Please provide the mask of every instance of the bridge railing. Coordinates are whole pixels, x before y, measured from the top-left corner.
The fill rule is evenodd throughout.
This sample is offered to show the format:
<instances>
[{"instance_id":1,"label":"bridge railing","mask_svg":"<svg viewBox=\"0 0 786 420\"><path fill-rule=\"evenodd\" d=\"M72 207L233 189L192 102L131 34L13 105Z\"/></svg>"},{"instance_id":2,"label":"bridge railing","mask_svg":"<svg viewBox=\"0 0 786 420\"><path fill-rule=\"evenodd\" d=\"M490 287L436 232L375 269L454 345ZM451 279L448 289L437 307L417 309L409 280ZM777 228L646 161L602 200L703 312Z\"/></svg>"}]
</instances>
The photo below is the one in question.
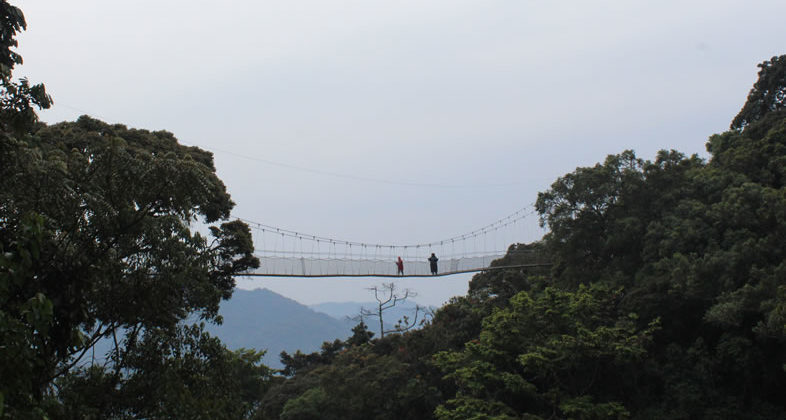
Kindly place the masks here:
<instances>
[{"instance_id":1,"label":"bridge railing","mask_svg":"<svg viewBox=\"0 0 786 420\"><path fill-rule=\"evenodd\" d=\"M263 256L260 259L260 267L252 272L255 275L271 275L306 276L371 276L375 275L388 276L397 276L397 268L394 259L369 259L323 258L317 259L301 257ZM459 272L488 267L491 262L501 257L501 255L487 255L481 256L442 259L438 260L438 273L442 274ZM404 260L404 275L431 275L429 261Z\"/></svg>"},{"instance_id":2,"label":"bridge railing","mask_svg":"<svg viewBox=\"0 0 786 420\"><path fill-rule=\"evenodd\" d=\"M281 256L259 255L260 263L260 268L246 274L250 276L316 277L329 277L376 276L385 277L398 275L395 260L391 258L380 259L357 257L359 258L334 258L324 257L316 258L306 255L299 256L289 255ZM500 253L470 256L440 258L438 262L438 275L447 275L466 272L480 271L497 268L492 266L492 261L497 266L524 266L531 265L536 266L549 265L549 261L540 253L524 252L515 252L504 255ZM430 263L423 257L422 259L404 259L404 276L427 276L431 275Z\"/></svg>"}]
</instances>

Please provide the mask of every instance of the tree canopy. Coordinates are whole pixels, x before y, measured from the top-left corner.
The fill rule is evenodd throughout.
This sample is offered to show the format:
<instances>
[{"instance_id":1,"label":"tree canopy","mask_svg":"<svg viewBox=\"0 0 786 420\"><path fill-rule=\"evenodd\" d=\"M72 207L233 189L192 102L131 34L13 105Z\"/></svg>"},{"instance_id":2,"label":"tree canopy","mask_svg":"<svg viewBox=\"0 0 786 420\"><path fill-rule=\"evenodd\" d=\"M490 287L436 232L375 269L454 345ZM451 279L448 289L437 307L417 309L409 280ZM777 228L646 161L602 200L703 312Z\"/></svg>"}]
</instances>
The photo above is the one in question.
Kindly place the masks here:
<instances>
[{"instance_id":1,"label":"tree canopy","mask_svg":"<svg viewBox=\"0 0 786 420\"><path fill-rule=\"evenodd\" d=\"M512 266L524 251L549 255L552 268L510 269L476 274L466 296L451 299L421 328L374 336L361 321L349 339L325 343L319 353L281 353L284 369L275 372L260 363L261 351L245 349L231 351L204 330L204 322L220 322L219 303L233 294L233 275L258 265L248 225L229 218L234 205L206 150L180 145L172 133L129 128L83 116L76 121L49 125L38 122L34 109L52 105L44 87L10 79L14 65L20 63L14 36L27 25L20 10L0 0L0 294L0 418L463 419L786 418L786 145L786 113L783 109L785 55L762 63L759 78L730 131L709 137L709 161L664 149L651 162L628 150L560 177L537 197L536 208L548 233L536 244L513 244L498 265ZM97 341L112 343L100 362L92 355Z\"/></svg>"},{"instance_id":2,"label":"tree canopy","mask_svg":"<svg viewBox=\"0 0 786 420\"><path fill-rule=\"evenodd\" d=\"M786 186L786 115L776 109L748 122L745 127L709 137L709 161L672 150L659 152L653 161L639 158L632 150L609 156L602 162L562 176L537 197L536 208L548 232L540 243L513 245L505 258L494 264L513 265L523 250L550 254L552 269L502 270L478 274L471 280L469 294L440 308L429 325L420 330L371 340L295 373L269 390L261 418L386 418L405 415L409 418L467 419L546 418L781 418L786 416L786 294ZM348 384L362 376L366 389L350 389ZM359 404L356 394L375 404ZM417 390L417 399L405 391Z\"/></svg>"},{"instance_id":3,"label":"tree canopy","mask_svg":"<svg viewBox=\"0 0 786 420\"><path fill-rule=\"evenodd\" d=\"M211 154L198 148L182 146L170 132L131 129L119 124L110 125L86 116L50 126L37 122L34 107L44 108L52 104L42 85L31 86L24 78L18 83L11 81L11 71L22 59L13 50L16 32L26 27L21 10L2 1L0 5L0 64L3 68L0 101L0 330L0 415L12 418L45 417L76 386L100 387L104 396L125 392L139 378L157 369L140 358L156 359L162 346L181 346L169 356L178 364L189 354L203 366L223 358L252 372L262 381L266 374L256 353L231 354L220 344L185 325L195 317L216 322L220 300L230 298L234 285L233 274L258 266L249 229L243 222L229 220L233 202L215 171ZM81 369L98 340L110 340L113 350L105 356L110 363ZM146 409L125 405L119 412L142 414ZM99 418L109 414L97 407ZM176 344L189 337L188 345ZM155 351L141 352L152 345Z\"/></svg>"},{"instance_id":4,"label":"tree canopy","mask_svg":"<svg viewBox=\"0 0 786 420\"><path fill-rule=\"evenodd\" d=\"M746 102L741 110L731 123L731 129L742 129L761 118L768 113L780 110L786 107L786 55L776 56L759 64L759 77L750 92Z\"/></svg>"},{"instance_id":5,"label":"tree canopy","mask_svg":"<svg viewBox=\"0 0 786 420\"><path fill-rule=\"evenodd\" d=\"M220 300L230 298L234 285L233 274L258 266L248 226L238 221L225 221L209 228L211 238L193 230L194 224L227 220L233 204L222 182L216 177L210 153L179 145L171 133L129 129L121 125L109 125L88 117L81 117L77 122L38 127L23 139L10 138L3 149L3 184L0 211L2 249L19 248L19 238L32 229L36 230L34 248L22 262L28 266L27 275L15 274L2 295L4 312L13 319L24 319L31 299L48 301L45 333L32 334L29 346L36 354L36 363L30 366L31 393L38 399L52 382L77 364L97 341L104 338L123 341L115 349L115 362L121 367L125 348L133 347L142 333L175 328L194 312L206 320L216 320Z\"/></svg>"}]
</instances>

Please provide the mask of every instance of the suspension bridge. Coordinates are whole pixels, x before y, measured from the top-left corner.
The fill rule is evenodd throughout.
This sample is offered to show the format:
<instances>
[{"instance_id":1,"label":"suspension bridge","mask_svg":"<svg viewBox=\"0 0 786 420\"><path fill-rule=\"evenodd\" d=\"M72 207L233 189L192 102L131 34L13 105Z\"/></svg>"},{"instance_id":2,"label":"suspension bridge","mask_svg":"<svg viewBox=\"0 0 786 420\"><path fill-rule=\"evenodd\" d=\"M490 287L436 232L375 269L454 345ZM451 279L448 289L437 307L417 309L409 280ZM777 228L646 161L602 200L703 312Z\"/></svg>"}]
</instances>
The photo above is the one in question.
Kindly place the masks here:
<instances>
[{"instance_id":1,"label":"suspension bridge","mask_svg":"<svg viewBox=\"0 0 786 420\"><path fill-rule=\"evenodd\" d=\"M510 246L514 244L530 242L539 238L543 233L535 222L534 210L528 206L496 221L473 231L432 242L408 244L382 244L347 241L289 230L244 219L240 219L250 226L257 250L255 254L260 260L260 268L241 276L276 277L432 277L499 269L547 266L551 263L541 254ZM501 258L510 252L516 253L516 265L491 265L492 261ZM438 259L435 274L428 259L432 254ZM399 272L397 262L401 257L404 272Z\"/></svg>"}]
</instances>

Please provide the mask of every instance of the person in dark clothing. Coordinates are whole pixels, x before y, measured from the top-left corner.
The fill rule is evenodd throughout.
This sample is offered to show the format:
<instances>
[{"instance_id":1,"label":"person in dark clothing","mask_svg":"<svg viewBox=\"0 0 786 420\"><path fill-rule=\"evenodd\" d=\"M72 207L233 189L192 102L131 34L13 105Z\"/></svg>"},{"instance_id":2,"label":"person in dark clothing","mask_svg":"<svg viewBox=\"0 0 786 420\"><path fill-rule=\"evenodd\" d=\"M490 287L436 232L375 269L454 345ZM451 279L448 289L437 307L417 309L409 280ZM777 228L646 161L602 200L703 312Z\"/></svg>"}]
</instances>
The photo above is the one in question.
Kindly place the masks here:
<instances>
[{"instance_id":1,"label":"person in dark clothing","mask_svg":"<svg viewBox=\"0 0 786 420\"><path fill-rule=\"evenodd\" d=\"M397 270L397 274L401 276L402 275L403 275L404 266L402 258L399 256L397 261L396 262Z\"/></svg>"},{"instance_id":2,"label":"person in dark clothing","mask_svg":"<svg viewBox=\"0 0 786 420\"><path fill-rule=\"evenodd\" d=\"M438 268L437 264L438 258L434 255L436 254L432 253L428 260L430 263L431 274L435 276L438 272Z\"/></svg>"}]
</instances>

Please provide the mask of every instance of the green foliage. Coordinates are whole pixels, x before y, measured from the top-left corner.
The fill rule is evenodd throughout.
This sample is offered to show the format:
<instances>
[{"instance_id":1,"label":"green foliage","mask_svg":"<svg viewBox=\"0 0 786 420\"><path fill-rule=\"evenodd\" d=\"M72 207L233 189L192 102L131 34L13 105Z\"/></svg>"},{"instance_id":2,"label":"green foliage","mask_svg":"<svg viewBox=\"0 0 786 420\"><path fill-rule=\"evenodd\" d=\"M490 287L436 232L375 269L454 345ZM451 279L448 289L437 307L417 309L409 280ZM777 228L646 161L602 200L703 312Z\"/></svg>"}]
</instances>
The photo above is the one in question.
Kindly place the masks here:
<instances>
[{"instance_id":1,"label":"green foliage","mask_svg":"<svg viewBox=\"0 0 786 420\"><path fill-rule=\"evenodd\" d=\"M494 301L498 304L503 305L514 295L520 291L527 290L543 282L550 272L548 266L541 267L531 267L488 271L475 276L470 280L468 295L481 302ZM537 258L548 263L552 258L547 254L543 243L539 242L531 244L511 244L505 256L492 262L490 266L512 266L530 263Z\"/></svg>"},{"instance_id":2,"label":"green foliage","mask_svg":"<svg viewBox=\"0 0 786 420\"><path fill-rule=\"evenodd\" d=\"M282 413L300 406L298 410L302 410L303 405L323 414L321 418L352 419L385 419L418 418L417 413L430 395L434 393L423 379L413 372L412 366L395 355L382 355L367 351L361 347L352 349L338 356L333 364L315 370L310 374L319 376L318 391L309 390L296 400L290 400ZM325 393L327 398L315 399L313 392Z\"/></svg>"},{"instance_id":3,"label":"green foliage","mask_svg":"<svg viewBox=\"0 0 786 420\"><path fill-rule=\"evenodd\" d=\"M536 205L543 225L548 225L550 231L545 237L546 247L551 253L555 268L556 279L568 287L595 281L608 281L612 284L631 285L642 263L642 238L650 228L650 222L657 220L660 213L676 205L685 191L691 188L691 176L704 165L696 155L689 158L675 151L661 151L654 162L640 160L631 150L621 154L608 156L605 162L590 168L581 168L558 179L547 192L539 193Z\"/></svg>"},{"instance_id":4,"label":"green foliage","mask_svg":"<svg viewBox=\"0 0 786 420\"><path fill-rule=\"evenodd\" d=\"M233 352L228 351L219 340L205 333L202 326L196 325L170 331L159 329L146 332L143 340L130 350L122 367L134 373L126 378L122 391L125 395L124 402L131 405L130 409L134 417L173 418L220 418L235 419L250 418L256 408L255 403L264 393L272 371L259 363L264 353L243 349Z\"/></svg>"},{"instance_id":5,"label":"green foliage","mask_svg":"<svg viewBox=\"0 0 786 420\"><path fill-rule=\"evenodd\" d=\"M43 235L43 219L39 215L29 214L20 221L20 234L6 246L0 242L0 379L0 416L5 411L8 417L27 417L34 418L43 416L35 400L39 397L32 385L35 379L29 373L40 369L42 362L39 358L37 350L42 344L51 327L53 314L52 302L43 293L36 293L27 299L12 299L10 292L22 286L33 274L33 268L41 258L40 248ZM5 403L9 409L4 410Z\"/></svg>"},{"instance_id":6,"label":"green foliage","mask_svg":"<svg viewBox=\"0 0 786 420\"><path fill-rule=\"evenodd\" d=\"M436 408L435 413L435 417L441 420L513 420L521 417L509 407L497 401L490 401L483 399L468 397L464 397L459 399L450 400ZM528 418L538 418L535 415Z\"/></svg>"},{"instance_id":7,"label":"green foliage","mask_svg":"<svg viewBox=\"0 0 786 420\"><path fill-rule=\"evenodd\" d=\"M621 404L614 402L598 404L593 403L591 396L585 396L569 399L561 403L559 409L566 414L568 418L591 419L616 419L627 418L631 415Z\"/></svg>"},{"instance_id":8,"label":"green foliage","mask_svg":"<svg viewBox=\"0 0 786 420\"><path fill-rule=\"evenodd\" d=\"M438 351L459 349L479 331L482 315L466 298L457 298L436 312L430 322L421 329L399 334L387 334L385 338L371 340L371 334L362 322L353 329L354 335L343 342L325 343L321 352L308 355L300 353L281 355L285 367L282 373L292 376L272 386L262 401L258 418L266 419L291 418L357 419L374 418L430 418L445 393L452 393L452 385L441 380L442 375L432 362L432 355Z\"/></svg>"},{"instance_id":9,"label":"green foliage","mask_svg":"<svg viewBox=\"0 0 786 420\"><path fill-rule=\"evenodd\" d=\"M157 329L144 332L144 337L128 349L120 367L124 373L95 365L81 370L58 381L60 403L56 416L62 418L161 418L204 419L222 418L233 419L251 418L270 381L272 371L259 363L264 353L243 349L233 352L226 349L220 341L204 332L203 325L180 326L172 330Z\"/></svg>"},{"instance_id":10,"label":"green foliage","mask_svg":"<svg viewBox=\"0 0 786 420\"><path fill-rule=\"evenodd\" d=\"M340 352L350 346L363 344L362 342L358 343L358 339L354 336L344 342L337 339L333 342L324 342L320 353L315 353L306 354L298 350L292 355L288 354L285 350L280 353L280 359L284 367L280 372L287 376L292 376L300 373L304 373L317 367L323 365L330 364L336 356ZM361 323L352 330L354 331L361 327L365 327L365 324Z\"/></svg>"},{"instance_id":11,"label":"green foliage","mask_svg":"<svg viewBox=\"0 0 786 420\"><path fill-rule=\"evenodd\" d=\"M217 322L219 301L231 297L234 274L258 266L249 229L243 222L228 220L233 204L206 151L180 145L171 133L131 129L82 116L76 123L38 124L35 109L52 105L43 86L10 79L13 67L21 62L14 36L27 25L20 10L0 0L0 379L0 418L183 418L330 419L743 418L786 418L786 166L785 55L761 63L759 77L730 131L709 138L709 162L674 151L660 151L654 161L639 159L632 150L610 156L602 163L561 176L537 199L536 208L549 232L538 244L514 244L496 265L514 265L524 254L545 253L553 263L552 269L507 269L475 275L467 296L452 299L421 329L375 338L362 322L347 341L326 342L319 353L282 353L282 376L259 364L263 353L243 349L233 352L205 332L202 321ZM114 343L104 366L83 360L101 339ZM209 232L208 237L195 231L196 223Z\"/></svg>"},{"instance_id":12,"label":"green foliage","mask_svg":"<svg viewBox=\"0 0 786 420\"><path fill-rule=\"evenodd\" d=\"M30 85L25 78L18 83L11 80L11 69L22 60L14 51L16 33L26 26L20 10L0 0L0 74L0 183L0 337L3 350L0 354L1 391L5 417L43 417L44 410L57 411L57 399L50 398L56 378L68 381L70 372L100 339L113 339L113 374L100 374L88 368L86 375L110 390L119 386L128 375L139 373L124 365L139 336L158 330L173 330L193 312L207 320L216 320L219 302L232 294L234 274L258 265L248 227L237 220L209 227L213 241L191 230L194 222L213 224L226 220L233 205L222 182L216 177L211 154L194 147L181 146L171 133L129 129L121 125L109 125L87 117L53 126L38 125L34 108L48 108L52 102L42 85Z\"/></svg>"},{"instance_id":13,"label":"green foliage","mask_svg":"<svg viewBox=\"0 0 786 420\"><path fill-rule=\"evenodd\" d=\"M468 342L463 351L443 352L436 355L437 364L458 387L456 397L448 400L437 411L438 418L489 418L520 413L546 417L551 413L587 418L609 418L600 413L615 413L621 417L628 414L621 402L610 400L626 382L618 377L643 360L658 324L654 322L644 330L637 329L634 315L624 316L617 309L620 293L597 285L590 287L581 286L576 292L560 291L551 287L536 293L521 292L512 298L508 307L496 310L485 319L478 339Z\"/></svg>"},{"instance_id":14,"label":"green foliage","mask_svg":"<svg viewBox=\"0 0 786 420\"><path fill-rule=\"evenodd\" d=\"M307 390L301 395L295 398L288 400L284 406L279 419L318 420L332 418L338 418L331 415L325 416L326 413L330 413L334 410L325 410L331 403L327 393L322 387L315 387Z\"/></svg>"},{"instance_id":15,"label":"green foliage","mask_svg":"<svg viewBox=\"0 0 786 420\"><path fill-rule=\"evenodd\" d=\"M640 315L640 324L660 317L663 327L654 344L656 351L648 366L649 382L665 402L662 406L644 397L631 402L638 412L646 412L644 405L665 417L732 417L741 415L766 418L785 409L775 390L782 390L786 379L781 369L786 348L783 332L782 290L786 283L786 189L783 182L786 159L786 119L782 113L771 112L737 130L710 137L707 147L713 158L707 163L673 154L660 154L654 163L642 162L621 184L616 176L599 177L597 173L615 173L619 159L608 159L606 165L580 169L556 182L551 190L539 196L538 207L545 222L552 228L545 242L555 257L554 283L569 287L590 280L627 288L619 305ZM599 192L612 197L604 207L588 205Z\"/></svg>"},{"instance_id":16,"label":"green foliage","mask_svg":"<svg viewBox=\"0 0 786 420\"><path fill-rule=\"evenodd\" d=\"M26 29L26 22L22 11L18 8L10 4L5 0L0 1L0 69L5 74L9 74L15 65L22 63L22 57L11 49L18 46L15 36L22 30Z\"/></svg>"},{"instance_id":17,"label":"green foliage","mask_svg":"<svg viewBox=\"0 0 786 420\"><path fill-rule=\"evenodd\" d=\"M112 354L116 364L123 365L124 347L132 348L141 331L170 330L194 312L206 320L216 320L220 300L231 296L234 274L258 265L248 227L236 220L209 227L213 240L191 231L190 224L200 219L209 224L227 218L233 205L214 169L211 154L195 148L180 146L170 133L131 130L119 125L111 126L83 116L76 122L39 128L28 141L10 141L2 156L4 177L0 209L0 244L12 244L26 231L25 215L39 213L42 227L35 259L27 258L27 270L16 274L17 280L0 286L6 315L12 319L49 320L46 332L35 336L38 342L29 346L35 349L37 362L19 376L31 379L27 388L39 400L54 379L67 373L101 338L113 338L117 344ZM38 305L39 312L23 311L24 302ZM125 345L116 338L121 331L126 333Z\"/></svg>"},{"instance_id":18,"label":"green foliage","mask_svg":"<svg viewBox=\"0 0 786 420\"><path fill-rule=\"evenodd\" d=\"M475 275L467 297L458 298L436 312L431 324L418 331L380 339L346 350L330 360L301 371L269 391L266 402L282 396L275 405L263 404L264 418L320 416L324 418L387 418L393 414L400 417L454 419L556 418L598 419L613 418L784 418L786 409L782 396L786 390L786 176L786 120L779 97L755 90L775 106L746 121L743 129L712 136L706 146L713 157L708 162L673 151L660 151L654 161L641 160L631 150L607 158L603 163L565 175L537 197L536 208L549 232L541 243L513 246L497 265L514 265L519 251L547 252L554 264L550 271L503 270ZM760 79L777 84L780 59L772 61ZM414 376L422 399L411 399L404 391ZM361 377L365 388L355 384Z\"/></svg>"},{"instance_id":19,"label":"green foliage","mask_svg":"<svg viewBox=\"0 0 786 420\"><path fill-rule=\"evenodd\" d=\"M740 130L759 120L768 113L782 109L786 104L786 55L772 57L770 60L762 62L757 66L761 69L758 74L759 78L749 93L747 100L742 109L732 122L731 129Z\"/></svg>"},{"instance_id":20,"label":"green foliage","mask_svg":"<svg viewBox=\"0 0 786 420\"><path fill-rule=\"evenodd\" d=\"M346 340L346 344L349 346L359 346L368 343L373 337L374 333L368 330L368 326L362 321L352 328L353 335Z\"/></svg>"},{"instance_id":21,"label":"green foliage","mask_svg":"<svg viewBox=\"0 0 786 420\"><path fill-rule=\"evenodd\" d=\"M41 390L55 377L62 373L99 338L113 336L119 329L170 328L194 311L206 319L215 319L220 299L230 297L234 283L231 275L259 264L251 254L253 247L247 226L239 222L228 222L210 229L215 239L210 243L201 234L190 232L190 223L200 216L209 223L228 217L233 204L215 173L210 154L199 149L180 146L170 133L128 129L119 125L111 126L83 116L77 123L64 123L39 129L31 140L15 142L3 157L5 173L0 219L3 229L0 239L6 244L20 234L22 216L37 211L43 218L46 235L40 248L42 263L31 268L31 275L7 290L11 306L41 293L53 301L53 324L37 350L43 362L35 386Z\"/></svg>"},{"instance_id":22,"label":"green foliage","mask_svg":"<svg viewBox=\"0 0 786 420\"><path fill-rule=\"evenodd\" d=\"M30 85L29 81L24 77L17 82L12 81L12 71L16 64L22 64L22 57L13 50L18 44L15 38L18 32L27 28L24 16L21 10L4 0L0 0L0 137L5 137L10 133L17 135L22 135L28 131L38 119L34 108L45 109L50 107L53 102L50 96L46 92L43 84Z\"/></svg>"},{"instance_id":23,"label":"green foliage","mask_svg":"<svg viewBox=\"0 0 786 420\"><path fill-rule=\"evenodd\" d=\"M53 103L53 99L46 93L44 84L37 84L31 85L27 78L21 78L18 82L14 82L8 77L1 77L0 82L0 126L4 134L23 135L34 126L38 119L35 109L49 109Z\"/></svg>"}]
</instances>

